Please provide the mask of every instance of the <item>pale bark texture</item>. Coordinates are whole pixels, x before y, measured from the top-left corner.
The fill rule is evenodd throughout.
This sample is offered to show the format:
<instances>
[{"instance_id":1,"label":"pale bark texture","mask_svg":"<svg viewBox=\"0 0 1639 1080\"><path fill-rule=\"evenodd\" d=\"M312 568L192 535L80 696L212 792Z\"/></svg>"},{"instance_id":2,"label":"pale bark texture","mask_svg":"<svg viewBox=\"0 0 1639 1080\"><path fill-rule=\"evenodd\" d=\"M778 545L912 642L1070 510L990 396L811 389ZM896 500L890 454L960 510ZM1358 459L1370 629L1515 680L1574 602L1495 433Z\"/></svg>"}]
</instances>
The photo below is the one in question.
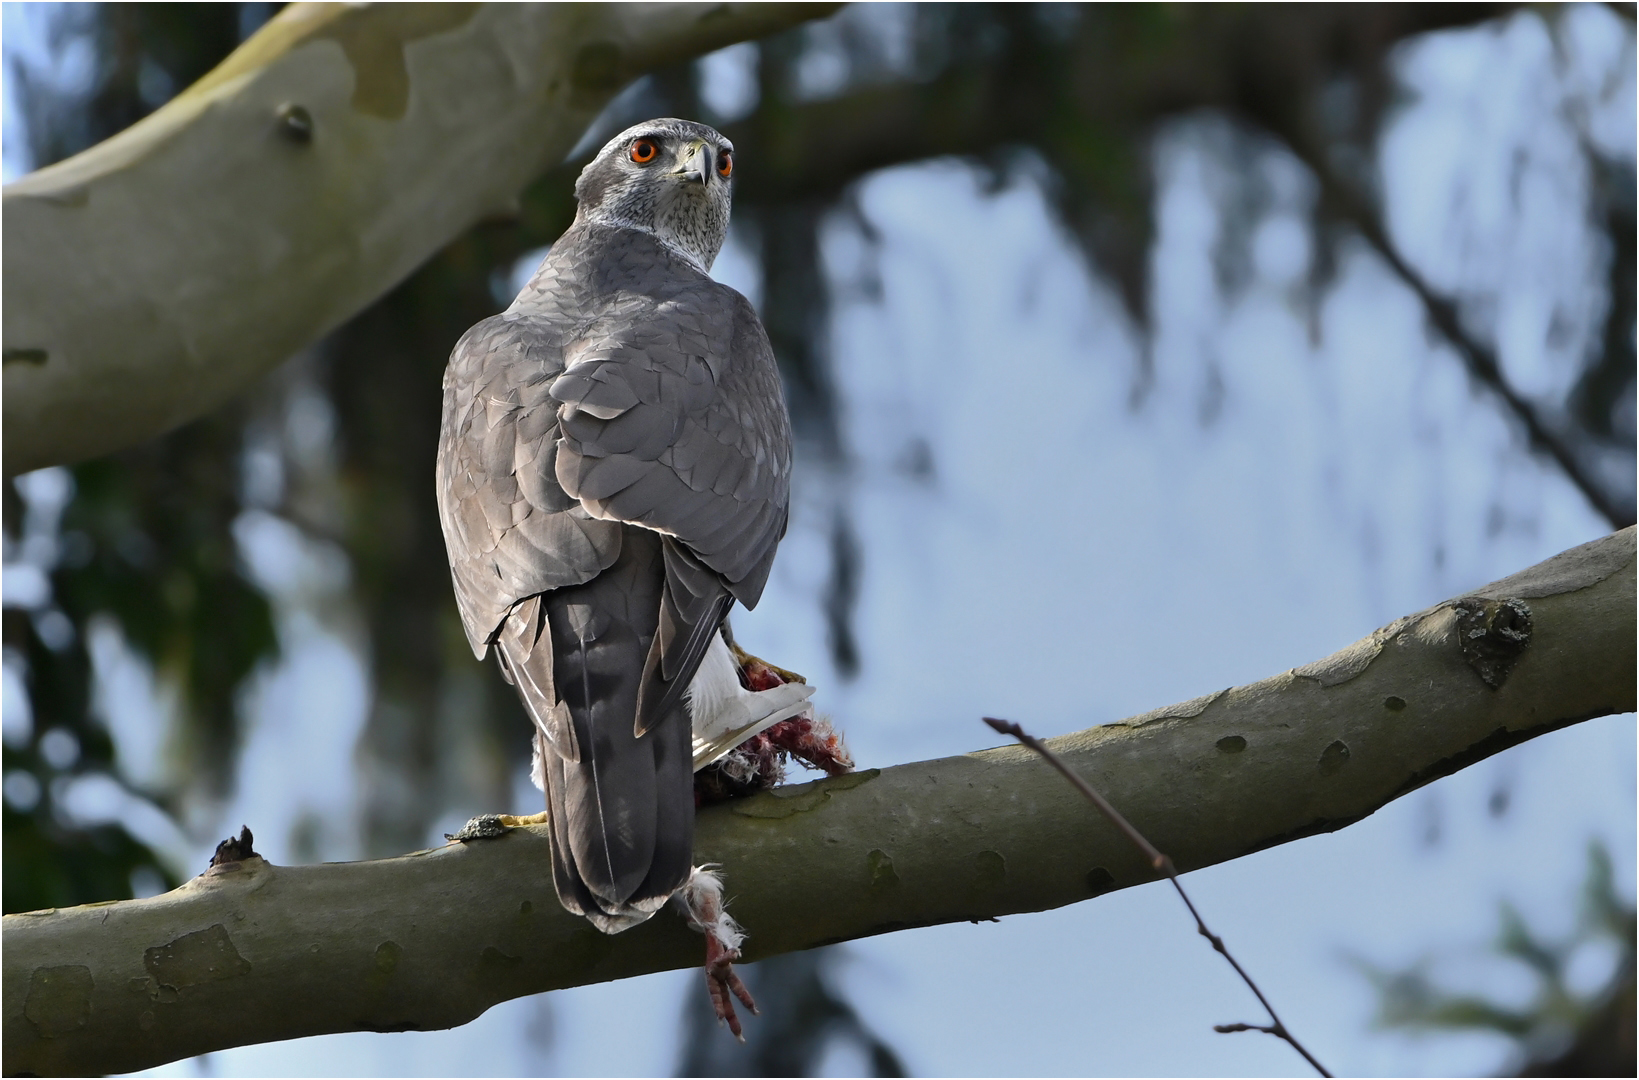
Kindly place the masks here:
<instances>
[{"instance_id":1,"label":"pale bark texture","mask_svg":"<svg viewBox=\"0 0 1639 1080\"><path fill-rule=\"evenodd\" d=\"M365 863L280 867L255 858L218 867L165 896L3 918L4 1072L73 1075L128 1071L223 1047L339 1031L429 1029L460 1025L507 998L699 963L702 941L669 912L614 938L563 912L553 896L544 831L522 828L502 838ZM1265 680L1050 741L1184 871L1351 824L1407 792L1529 738L1589 718L1635 708L1635 533L1632 527L1395 623L1330 657ZM1058 775L1026 749L1011 746L800 785L715 807L700 814L696 857L724 865L736 915L749 928L748 959L906 928L1054 908L1152 879L1150 867ZM1234 632L1233 612L1206 612Z\"/></svg>"},{"instance_id":2,"label":"pale bark texture","mask_svg":"<svg viewBox=\"0 0 1639 1080\"><path fill-rule=\"evenodd\" d=\"M206 412L260 374L357 313L481 217L505 210L528 180L564 159L614 93L645 72L829 13L835 4L299 4L286 8L210 74L152 115L112 139L6 186L3 196L4 467L8 474L91 457L153 437Z\"/></svg>"}]
</instances>

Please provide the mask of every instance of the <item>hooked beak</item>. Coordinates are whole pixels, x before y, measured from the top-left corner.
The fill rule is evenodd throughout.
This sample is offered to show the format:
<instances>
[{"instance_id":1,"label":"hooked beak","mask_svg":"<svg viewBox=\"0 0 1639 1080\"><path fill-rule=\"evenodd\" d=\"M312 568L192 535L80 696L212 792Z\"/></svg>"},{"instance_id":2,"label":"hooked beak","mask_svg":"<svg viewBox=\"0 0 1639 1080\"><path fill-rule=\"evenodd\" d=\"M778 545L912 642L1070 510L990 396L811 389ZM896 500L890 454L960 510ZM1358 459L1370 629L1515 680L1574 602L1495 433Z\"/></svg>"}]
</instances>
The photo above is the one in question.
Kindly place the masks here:
<instances>
[{"instance_id":1,"label":"hooked beak","mask_svg":"<svg viewBox=\"0 0 1639 1080\"><path fill-rule=\"evenodd\" d=\"M709 180L711 172L711 156L704 142L695 142L689 150L688 154L674 174L681 179L706 184Z\"/></svg>"}]
</instances>

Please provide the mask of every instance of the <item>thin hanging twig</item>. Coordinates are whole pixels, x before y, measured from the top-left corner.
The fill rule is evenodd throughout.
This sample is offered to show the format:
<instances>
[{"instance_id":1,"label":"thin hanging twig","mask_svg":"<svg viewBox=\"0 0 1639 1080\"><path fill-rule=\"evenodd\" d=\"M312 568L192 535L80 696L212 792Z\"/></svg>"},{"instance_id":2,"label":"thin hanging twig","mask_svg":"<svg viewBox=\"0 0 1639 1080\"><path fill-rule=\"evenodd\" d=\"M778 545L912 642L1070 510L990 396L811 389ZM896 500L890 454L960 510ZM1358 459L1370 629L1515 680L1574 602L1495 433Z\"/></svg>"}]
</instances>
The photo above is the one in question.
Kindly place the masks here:
<instances>
[{"instance_id":1,"label":"thin hanging twig","mask_svg":"<svg viewBox=\"0 0 1639 1080\"><path fill-rule=\"evenodd\" d=\"M1252 991L1268 1013L1272 1023L1268 1025L1238 1024L1215 1025L1214 1030L1220 1033L1259 1031L1273 1035L1287 1042L1324 1078L1333 1076L1287 1029L1262 991L1230 953L1222 939L1209 930L1179 881L1174 865L1168 856L1158 850L1097 791L1078 775L1057 755L1015 723L985 716L984 722L999 733L1011 736L1039 755L1058 771L1075 787L1131 842L1143 853L1155 870L1168 878L1196 922L1197 931L1221 954Z\"/></svg>"}]
</instances>

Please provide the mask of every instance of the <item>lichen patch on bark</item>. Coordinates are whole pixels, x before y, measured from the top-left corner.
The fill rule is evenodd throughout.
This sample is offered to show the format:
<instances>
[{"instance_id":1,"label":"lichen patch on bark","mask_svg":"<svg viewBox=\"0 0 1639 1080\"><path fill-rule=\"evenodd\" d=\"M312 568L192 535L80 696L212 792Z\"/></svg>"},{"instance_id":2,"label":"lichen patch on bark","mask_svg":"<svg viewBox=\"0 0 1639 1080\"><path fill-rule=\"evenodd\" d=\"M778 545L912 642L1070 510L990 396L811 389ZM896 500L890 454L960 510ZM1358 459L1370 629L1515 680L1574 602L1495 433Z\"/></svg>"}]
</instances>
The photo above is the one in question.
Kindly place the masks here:
<instances>
[{"instance_id":1,"label":"lichen patch on bark","mask_svg":"<svg viewBox=\"0 0 1639 1080\"><path fill-rule=\"evenodd\" d=\"M162 946L147 949L144 953L144 965L156 985L179 991L187 987L228 979L250 973L252 966L238 952L223 925L218 923L205 929L184 935Z\"/></svg>"},{"instance_id":2,"label":"lichen patch on bark","mask_svg":"<svg viewBox=\"0 0 1639 1080\"><path fill-rule=\"evenodd\" d=\"M31 974L29 991L24 1006L24 1016L43 1038L56 1038L70 1033L88 1024L91 1016L91 992L95 988L91 968L81 965L62 965L36 968Z\"/></svg>"},{"instance_id":3,"label":"lichen patch on bark","mask_svg":"<svg viewBox=\"0 0 1639 1080\"><path fill-rule=\"evenodd\" d=\"M891 856L881 849L873 849L868 853L866 861L870 884L873 889L886 889L898 886L900 882Z\"/></svg>"},{"instance_id":4,"label":"lichen patch on bark","mask_svg":"<svg viewBox=\"0 0 1639 1080\"><path fill-rule=\"evenodd\" d=\"M729 804L736 815L754 818L781 819L816 809L836 794L857 788L880 775L881 769L870 769L784 788L777 788L746 799L733 801Z\"/></svg>"}]
</instances>

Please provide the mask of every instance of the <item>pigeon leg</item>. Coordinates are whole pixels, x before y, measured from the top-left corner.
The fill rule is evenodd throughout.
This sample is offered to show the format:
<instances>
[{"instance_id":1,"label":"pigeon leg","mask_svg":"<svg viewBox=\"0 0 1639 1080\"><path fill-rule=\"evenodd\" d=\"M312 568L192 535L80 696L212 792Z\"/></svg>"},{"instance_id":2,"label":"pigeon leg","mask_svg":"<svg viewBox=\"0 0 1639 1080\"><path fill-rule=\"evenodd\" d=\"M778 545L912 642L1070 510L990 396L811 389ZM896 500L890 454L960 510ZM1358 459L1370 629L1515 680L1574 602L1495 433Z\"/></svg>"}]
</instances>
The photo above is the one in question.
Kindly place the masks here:
<instances>
[{"instance_id":1,"label":"pigeon leg","mask_svg":"<svg viewBox=\"0 0 1639 1080\"><path fill-rule=\"evenodd\" d=\"M522 816L503 814L485 814L472 817L456 834L445 834L446 840L453 843L497 837L514 828L524 826L549 824L549 816L546 811L535 814Z\"/></svg>"},{"instance_id":2,"label":"pigeon leg","mask_svg":"<svg viewBox=\"0 0 1639 1080\"><path fill-rule=\"evenodd\" d=\"M745 937L744 931L726 911L722 897L722 881L709 865L693 868L688 879L673 896L683 910L691 928L706 936L706 978L714 1012L720 1023L725 1022L736 1038L744 1042L742 1028L734 1006L735 997L755 1016L759 1011L754 1000L732 966L732 962L740 957L739 947Z\"/></svg>"}]
</instances>

